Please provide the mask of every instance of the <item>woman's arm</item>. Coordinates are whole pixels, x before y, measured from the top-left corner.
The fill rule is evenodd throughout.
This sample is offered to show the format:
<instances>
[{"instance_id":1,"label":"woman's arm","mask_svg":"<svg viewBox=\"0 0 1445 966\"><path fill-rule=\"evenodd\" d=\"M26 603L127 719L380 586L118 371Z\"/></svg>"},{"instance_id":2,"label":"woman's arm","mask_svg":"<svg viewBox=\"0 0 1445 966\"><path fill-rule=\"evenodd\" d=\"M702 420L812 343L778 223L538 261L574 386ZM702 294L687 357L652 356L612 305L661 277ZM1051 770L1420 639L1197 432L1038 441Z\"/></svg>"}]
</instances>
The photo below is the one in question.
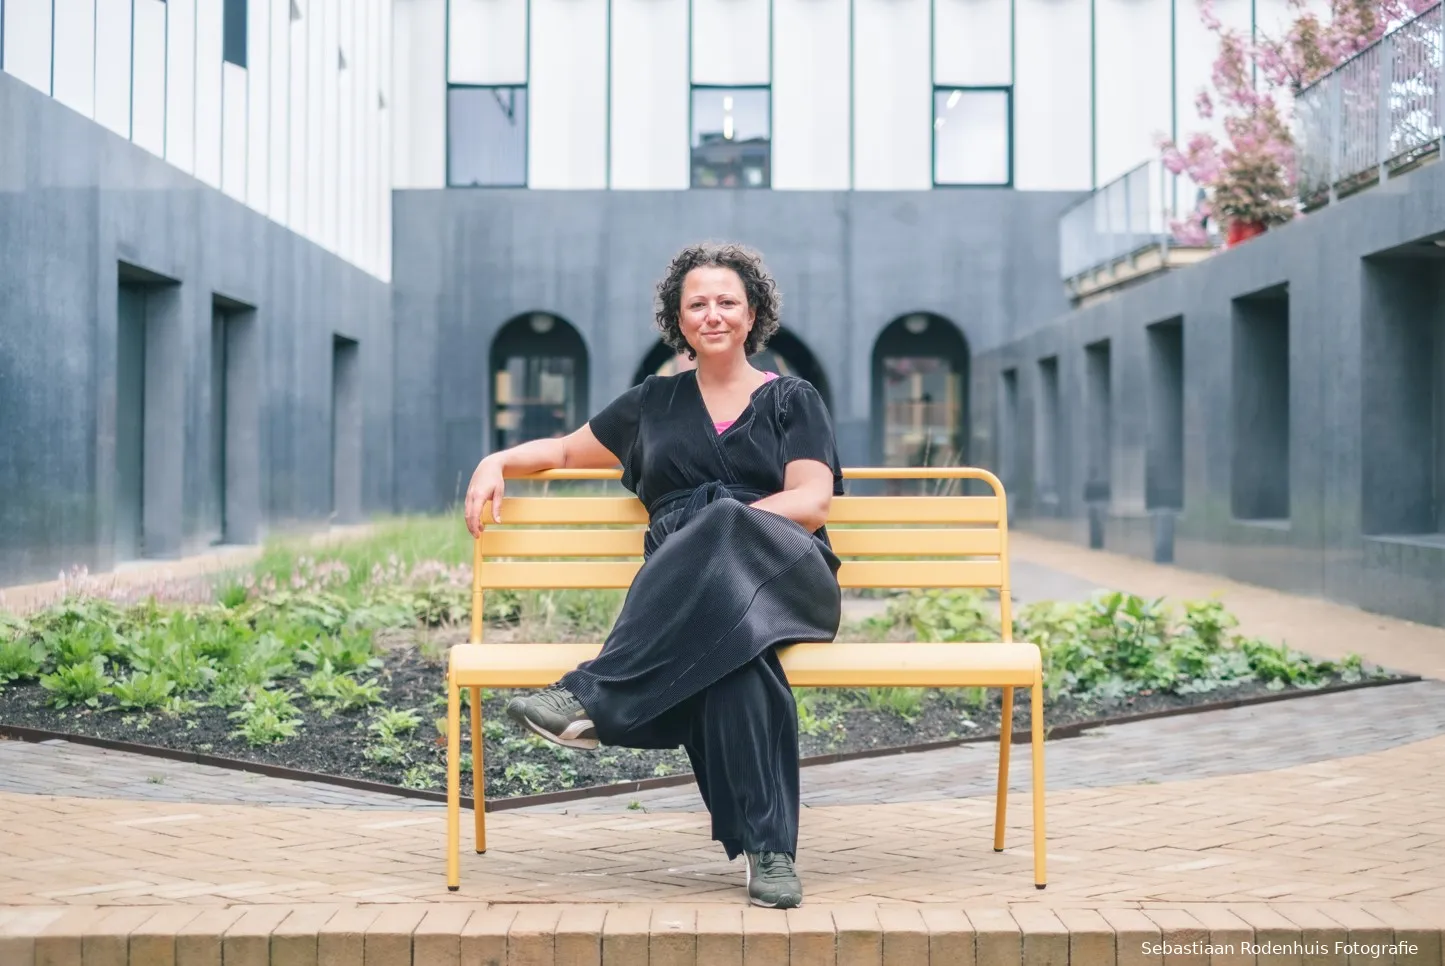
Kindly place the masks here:
<instances>
[{"instance_id":1,"label":"woman's arm","mask_svg":"<svg viewBox=\"0 0 1445 966\"><path fill-rule=\"evenodd\" d=\"M812 532L825 525L831 505L834 481L831 468L826 463L807 459L790 461L785 468L784 490L757 501L752 506L793 520Z\"/></svg>"},{"instance_id":2,"label":"woman's arm","mask_svg":"<svg viewBox=\"0 0 1445 966\"><path fill-rule=\"evenodd\" d=\"M464 509L467 526L474 537L479 535L484 524L482 511L490 502L494 522L501 523L500 510L505 488L504 479L554 469L591 468L605 469L618 465L618 458L598 441L588 425L584 425L566 437L534 440L488 455L477 465L467 490Z\"/></svg>"}]
</instances>

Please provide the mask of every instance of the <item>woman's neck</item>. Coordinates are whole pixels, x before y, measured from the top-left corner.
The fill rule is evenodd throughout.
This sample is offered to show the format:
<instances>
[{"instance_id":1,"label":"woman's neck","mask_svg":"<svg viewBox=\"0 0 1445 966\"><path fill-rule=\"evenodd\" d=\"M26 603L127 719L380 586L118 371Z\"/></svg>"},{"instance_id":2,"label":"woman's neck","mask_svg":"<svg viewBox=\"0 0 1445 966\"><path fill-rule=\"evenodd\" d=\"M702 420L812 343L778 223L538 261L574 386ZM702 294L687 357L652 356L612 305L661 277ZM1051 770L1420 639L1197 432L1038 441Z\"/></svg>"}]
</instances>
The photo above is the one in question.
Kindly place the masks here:
<instances>
[{"instance_id":1,"label":"woman's neck","mask_svg":"<svg viewBox=\"0 0 1445 966\"><path fill-rule=\"evenodd\" d=\"M699 384L706 388L728 389L757 382L762 373L752 367L745 356L737 356L724 359L698 359L698 364L695 371Z\"/></svg>"}]
</instances>

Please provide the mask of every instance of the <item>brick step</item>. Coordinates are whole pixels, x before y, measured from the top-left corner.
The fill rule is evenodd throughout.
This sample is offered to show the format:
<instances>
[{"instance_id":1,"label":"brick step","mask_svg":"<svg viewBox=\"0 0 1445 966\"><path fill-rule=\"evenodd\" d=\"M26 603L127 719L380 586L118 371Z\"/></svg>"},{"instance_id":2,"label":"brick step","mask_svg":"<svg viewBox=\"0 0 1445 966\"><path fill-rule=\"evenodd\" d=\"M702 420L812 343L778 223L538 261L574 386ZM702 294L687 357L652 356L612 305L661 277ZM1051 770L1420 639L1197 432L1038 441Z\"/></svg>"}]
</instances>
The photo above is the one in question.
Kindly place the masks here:
<instances>
[{"instance_id":1,"label":"brick step","mask_svg":"<svg viewBox=\"0 0 1445 966\"><path fill-rule=\"evenodd\" d=\"M783 964L793 966L1121 966L1126 963L1415 964L1441 965L1445 911L1430 903L1134 904L1130 906L1013 904L992 907L882 904L810 905L783 913L730 903L684 905L472 904L458 901L427 904L240 904L232 906L0 906L0 966L513 966Z\"/></svg>"}]
</instances>

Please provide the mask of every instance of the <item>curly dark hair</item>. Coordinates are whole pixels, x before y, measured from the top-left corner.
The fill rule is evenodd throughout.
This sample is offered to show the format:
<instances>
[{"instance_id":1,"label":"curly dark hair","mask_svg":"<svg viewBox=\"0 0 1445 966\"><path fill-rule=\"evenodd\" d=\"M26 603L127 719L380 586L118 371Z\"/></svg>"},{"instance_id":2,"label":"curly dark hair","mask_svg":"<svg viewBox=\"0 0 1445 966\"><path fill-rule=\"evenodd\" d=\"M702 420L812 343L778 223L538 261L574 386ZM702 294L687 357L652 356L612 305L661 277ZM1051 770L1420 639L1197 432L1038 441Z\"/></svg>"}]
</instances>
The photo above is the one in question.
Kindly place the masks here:
<instances>
[{"instance_id":1,"label":"curly dark hair","mask_svg":"<svg viewBox=\"0 0 1445 966\"><path fill-rule=\"evenodd\" d=\"M732 269L742 281L748 305L755 311L754 324L745 342L745 352L750 356L761 350L778 330L781 301L774 278L764 265L760 253L740 244L698 244L686 248L674 257L665 276L658 284L655 323L664 343L677 352L686 352L689 358L696 358L696 353L686 341L680 326L681 296L685 279L689 272L700 267L719 267Z\"/></svg>"}]
</instances>

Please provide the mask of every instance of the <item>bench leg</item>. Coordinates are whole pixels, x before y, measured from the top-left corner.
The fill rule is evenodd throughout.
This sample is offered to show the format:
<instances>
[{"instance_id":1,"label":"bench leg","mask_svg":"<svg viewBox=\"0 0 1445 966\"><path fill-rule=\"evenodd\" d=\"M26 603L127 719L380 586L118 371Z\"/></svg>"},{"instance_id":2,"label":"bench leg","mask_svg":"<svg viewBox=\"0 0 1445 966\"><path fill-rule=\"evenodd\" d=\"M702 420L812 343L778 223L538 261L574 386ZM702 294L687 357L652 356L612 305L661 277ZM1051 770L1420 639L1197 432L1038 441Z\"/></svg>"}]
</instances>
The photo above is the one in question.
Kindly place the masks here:
<instances>
[{"instance_id":1,"label":"bench leg","mask_svg":"<svg viewBox=\"0 0 1445 966\"><path fill-rule=\"evenodd\" d=\"M481 687L471 687L470 692L472 765L475 831L475 850L479 855L486 852L484 769Z\"/></svg>"},{"instance_id":2,"label":"bench leg","mask_svg":"<svg viewBox=\"0 0 1445 966\"><path fill-rule=\"evenodd\" d=\"M1045 782L1044 759L1043 686L1041 681L1036 681L1031 688L1031 745L1035 883L1038 890L1046 887Z\"/></svg>"},{"instance_id":3,"label":"bench leg","mask_svg":"<svg viewBox=\"0 0 1445 966\"><path fill-rule=\"evenodd\" d=\"M1010 754L1014 696L1012 687L1004 687L1002 695L1002 709L1000 729L1000 746L994 842L994 851L1001 852L1004 848L1006 812L1010 761Z\"/></svg>"},{"instance_id":4,"label":"bench leg","mask_svg":"<svg viewBox=\"0 0 1445 966\"><path fill-rule=\"evenodd\" d=\"M448 701L447 708L447 883L449 891L458 891L460 884L459 829L460 796L459 792L460 692L448 673L447 682Z\"/></svg>"}]
</instances>

